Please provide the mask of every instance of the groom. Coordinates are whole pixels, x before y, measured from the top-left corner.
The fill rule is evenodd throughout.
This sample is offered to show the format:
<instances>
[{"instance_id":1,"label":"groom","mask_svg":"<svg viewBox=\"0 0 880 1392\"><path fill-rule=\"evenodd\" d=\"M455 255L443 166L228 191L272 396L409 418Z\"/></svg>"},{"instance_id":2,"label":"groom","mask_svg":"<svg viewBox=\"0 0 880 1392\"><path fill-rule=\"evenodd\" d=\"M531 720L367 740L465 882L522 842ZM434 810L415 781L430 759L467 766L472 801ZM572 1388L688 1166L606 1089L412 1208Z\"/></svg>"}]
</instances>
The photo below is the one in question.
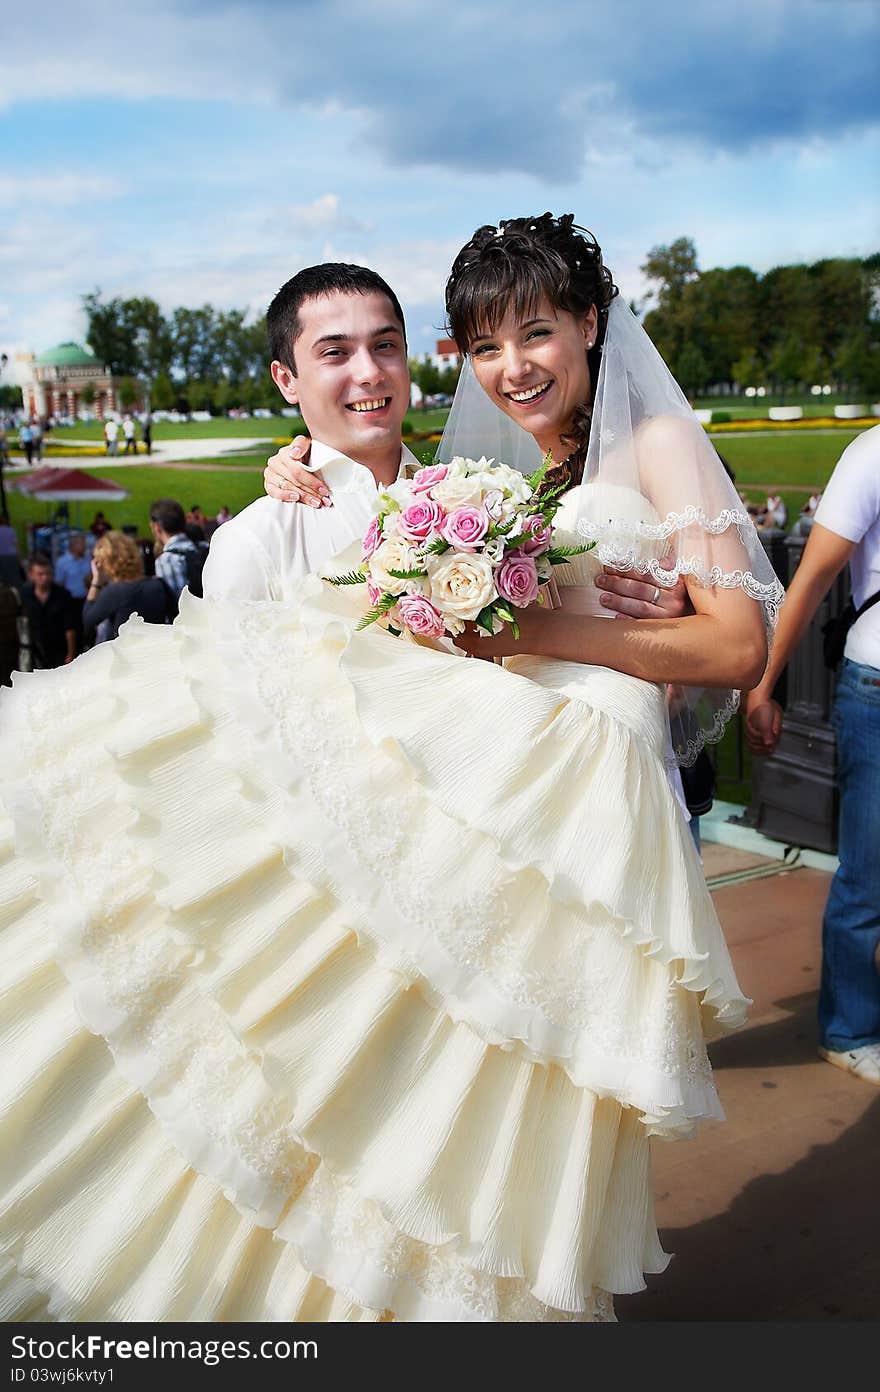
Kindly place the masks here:
<instances>
[{"instance_id":1,"label":"groom","mask_svg":"<svg viewBox=\"0 0 880 1392\"><path fill-rule=\"evenodd\" d=\"M404 469L420 463L402 444L400 428L411 397L404 320L396 295L381 277L365 267L328 263L300 270L276 295L267 313L272 378L287 403L298 406L312 438L310 468L319 470L334 499L332 508L293 507L269 497L260 498L215 532L202 577L205 598L288 599L296 582L307 573L321 570L331 559L363 536L370 522L377 489L394 481Z\"/></svg>"},{"instance_id":2,"label":"groom","mask_svg":"<svg viewBox=\"0 0 880 1392\"><path fill-rule=\"evenodd\" d=\"M270 460L265 477L271 496L260 498L215 532L202 577L205 598L288 599L295 584L306 572L319 571L335 556L362 537L372 517L377 489L420 463L401 441L401 426L411 397L403 313L394 291L377 273L359 266L327 262L298 272L277 293L267 313L272 377L285 400L300 409L312 441L301 437ZM633 617L680 617L686 610L686 593L682 582L668 591L628 576L606 573L597 580L608 608ZM294 466L309 468L309 485L293 489L285 482ZM310 506L289 506L299 497Z\"/></svg>"}]
</instances>

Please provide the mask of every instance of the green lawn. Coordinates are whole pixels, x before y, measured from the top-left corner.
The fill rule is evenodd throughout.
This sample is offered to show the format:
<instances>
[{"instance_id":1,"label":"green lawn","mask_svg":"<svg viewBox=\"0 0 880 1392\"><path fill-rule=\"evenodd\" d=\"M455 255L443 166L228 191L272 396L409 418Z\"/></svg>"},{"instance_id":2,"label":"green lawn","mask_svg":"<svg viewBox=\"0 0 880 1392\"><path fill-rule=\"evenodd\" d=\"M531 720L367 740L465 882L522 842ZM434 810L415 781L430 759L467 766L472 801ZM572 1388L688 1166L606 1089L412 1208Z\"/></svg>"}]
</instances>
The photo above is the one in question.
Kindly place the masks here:
<instances>
[{"instance_id":1,"label":"green lawn","mask_svg":"<svg viewBox=\"0 0 880 1392\"><path fill-rule=\"evenodd\" d=\"M767 397L758 401L739 398L702 398L694 401L695 408L728 413L733 420L748 419L766 419L768 410L772 406L802 406L804 417L833 417L834 405L862 404L870 408L872 403L861 397L832 396L825 398L793 398Z\"/></svg>"},{"instance_id":2,"label":"green lawn","mask_svg":"<svg viewBox=\"0 0 880 1392\"><path fill-rule=\"evenodd\" d=\"M153 425L153 442L164 440L227 438L288 438L304 429L301 417L288 418L278 415L268 419L252 418L240 420L217 417L210 420L179 423L160 421ZM63 444L65 440L93 441L104 443L103 426L96 421L87 424L80 422L73 426L56 428L48 438L57 444ZM412 409L407 418L416 430L441 430L448 414L447 409L426 411Z\"/></svg>"},{"instance_id":3,"label":"green lawn","mask_svg":"<svg viewBox=\"0 0 880 1392\"><path fill-rule=\"evenodd\" d=\"M235 513L262 494L262 472L267 458L265 450L200 461L211 468L167 468L146 464L116 469L99 459L84 460L83 467L95 475L114 479L131 494L127 501L105 509L114 525L135 524L146 533L149 504L158 496L175 496L188 508L197 501L207 515L213 515L223 503ZM816 485L824 486L842 450L859 432L842 430L832 433L799 433L716 437L714 441L736 473L737 483L752 501L760 501L766 490L757 485L778 484L794 521L807 493ZM51 509L46 504L26 499L9 488L11 518L22 534L27 521L47 521ZM425 463L433 457L435 443L427 441L415 444L414 451ZM82 523L90 522L93 511L82 505ZM442 413L427 413L429 421Z\"/></svg>"},{"instance_id":4,"label":"green lawn","mask_svg":"<svg viewBox=\"0 0 880 1392\"><path fill-rule=\"evenodd\" d=\"M861 431L839 430L825 434L800 432L770 434L757 436L737 435L714 436L713 443L734 471L738 488L742 489L750 502L762 502L768 489L757 485L776 484L787 506L790 524L795 521L807 496L816 487L824 487L843 450Z\"/></svg>"},{"instance_id":5,"label":"green lawn","mask_svg":"<svg viewBox=\"0 0 880 1392\"><path fill-rule=\"evenodd\" d=\"M96 476L114 480L130 494L124 502L104 505L103 510L113 526L136 525L140 535L149 536L149 511L151 503L160 496L176 497L187 510L197 502L206 515L213 516L223 503L235 514L262 494L262 460L259 469L237 472L226 469L216 471L165 469L148 466L115 470L101 467L88 470ZM30 522L44 523L51 520L52 507L46 503L27 498L8 489L11 519L24 542L24 526ZM71 523L85 526L89 524L96 510L91 504L71 503L70 508Z\"/></svg>"}]
</instances>

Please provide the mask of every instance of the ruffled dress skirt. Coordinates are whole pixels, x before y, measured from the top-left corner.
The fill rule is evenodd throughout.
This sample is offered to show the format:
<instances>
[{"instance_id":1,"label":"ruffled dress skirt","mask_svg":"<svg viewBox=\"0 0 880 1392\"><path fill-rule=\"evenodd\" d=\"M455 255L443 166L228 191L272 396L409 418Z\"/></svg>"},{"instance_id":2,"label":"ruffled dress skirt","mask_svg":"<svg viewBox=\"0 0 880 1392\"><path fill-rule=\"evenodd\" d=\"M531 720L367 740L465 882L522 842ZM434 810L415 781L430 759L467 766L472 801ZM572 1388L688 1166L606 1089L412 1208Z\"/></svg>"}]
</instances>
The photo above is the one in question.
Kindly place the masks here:
<instances>
[{"instance_id":1,"label":"ruffled dress skirt","mask_svg":"<svg viewBox=\"0 0 880 1392\"><path fill-rule=\"evenodd\" d=\"M137 621L66 668L21 677L0 702L0 994L0 1318L118 1321L592 1321L613 1319L612 1294L636 1291L666 1264L652 1213L649 1136L686 1137L700 1118L720 1116L706 1054L706 1037L742 1022L745 1006L664 761L662 690L606 670L521 657L508 670L401 641L375 627L357 635L351 597L309 577L295 606L185 601L171 628Z\"/></svg>"}]
</instances>

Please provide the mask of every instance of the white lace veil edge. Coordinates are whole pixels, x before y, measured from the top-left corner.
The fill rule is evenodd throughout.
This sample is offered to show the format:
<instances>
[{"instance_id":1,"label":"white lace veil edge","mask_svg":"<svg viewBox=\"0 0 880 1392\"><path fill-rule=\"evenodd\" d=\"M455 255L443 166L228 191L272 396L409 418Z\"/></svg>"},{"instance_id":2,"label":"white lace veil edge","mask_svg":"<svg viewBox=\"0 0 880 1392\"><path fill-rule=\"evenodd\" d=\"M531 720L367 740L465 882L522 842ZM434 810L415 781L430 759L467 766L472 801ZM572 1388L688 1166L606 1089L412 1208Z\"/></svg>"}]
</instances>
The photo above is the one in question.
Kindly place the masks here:
<instances>
[{"instance_id":1,"label":"white lace veil edge","mask_svg":"<svg viewBox=\"0 0 880 1392\"><path fill-rule=\"evenodd\" d=\"M688 575L704 586L741 590L761 606L767 638L771 640L784 592L750 518L710 439L650 339L619 296L611 304L594 403L577 530L595 548L594 557L604 565L641 574L665 587ZM540 463L541 453L536 441L501 411L481 389L467 358L436 458L444 463L456 456L494 458L529 474ZM670 694L670 726L676 761L691 765L706 744L717 742L740 704L738 690L687 687Z\"/></svg>"}]
</instances>

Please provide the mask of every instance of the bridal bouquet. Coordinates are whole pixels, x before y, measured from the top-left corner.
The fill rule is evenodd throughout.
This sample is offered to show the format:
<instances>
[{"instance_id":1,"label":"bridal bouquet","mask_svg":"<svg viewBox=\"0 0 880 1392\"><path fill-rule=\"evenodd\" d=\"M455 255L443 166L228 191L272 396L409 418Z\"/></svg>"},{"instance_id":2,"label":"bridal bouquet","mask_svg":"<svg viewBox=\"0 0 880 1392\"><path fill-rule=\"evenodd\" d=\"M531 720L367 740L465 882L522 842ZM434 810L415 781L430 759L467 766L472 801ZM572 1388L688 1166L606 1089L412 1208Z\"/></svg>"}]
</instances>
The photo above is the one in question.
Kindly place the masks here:
<instances>
[{"instance_id":1,"label":"bridal bouquet","mask_svg":"<svg viewBox=\"0 0 880 1392\"><path fill-rule=\"evenodd\" d=\"M450 463L421 467L411 479L401 479L380 492L377 513L364 536L361 566L343 575L327 577L333 585L366 584L370 608L358 625L359 630L379 621L397 635L405 628L423 639L460 634L469 620L493 635L509 624L515 638L520 637L515 610L543 600L542 587L551 579L552 567L590 549L590 545L554 546L552 521L566 484L538 493L551 461L549 455L530 478L495 460L454 458Z\"/></svg>"}]
</instances>

